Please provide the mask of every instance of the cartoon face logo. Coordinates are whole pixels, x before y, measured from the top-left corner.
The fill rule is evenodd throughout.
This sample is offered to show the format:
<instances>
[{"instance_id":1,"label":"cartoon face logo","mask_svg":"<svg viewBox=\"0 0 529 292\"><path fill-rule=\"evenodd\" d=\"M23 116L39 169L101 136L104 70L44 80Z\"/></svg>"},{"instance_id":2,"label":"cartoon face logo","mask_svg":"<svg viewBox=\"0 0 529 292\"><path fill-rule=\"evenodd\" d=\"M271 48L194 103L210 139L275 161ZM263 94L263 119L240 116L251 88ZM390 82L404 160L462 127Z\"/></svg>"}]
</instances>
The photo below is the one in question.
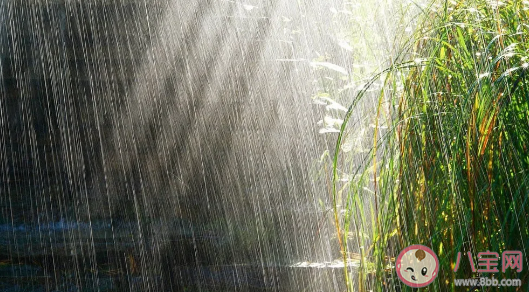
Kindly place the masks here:
<instances>
[{"instance_id":1,"label":"cartoon face logo","mask_svg":"<svg viewBox=\"0 0 529 292\"><path fill-rule=\"evenodd\" d=\"M430 248L422 245L412 245L402 250L397 258L396 265L397 274L400 280L405 284L413 288L417 288L424 287L432 283L437 276L438 275L439 263L437 256Z\"/></svg>"}]
</instances>

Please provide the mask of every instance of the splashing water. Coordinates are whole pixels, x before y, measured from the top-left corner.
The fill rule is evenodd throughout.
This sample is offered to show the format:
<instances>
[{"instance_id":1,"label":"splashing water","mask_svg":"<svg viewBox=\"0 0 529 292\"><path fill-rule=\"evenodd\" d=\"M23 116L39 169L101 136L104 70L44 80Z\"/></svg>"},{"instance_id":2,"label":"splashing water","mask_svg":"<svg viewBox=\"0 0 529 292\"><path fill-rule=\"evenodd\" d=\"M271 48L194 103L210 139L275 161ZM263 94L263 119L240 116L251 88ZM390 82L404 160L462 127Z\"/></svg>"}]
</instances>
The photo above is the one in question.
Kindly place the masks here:
<instances>
[{"instance_id":1,"label":"splashing water","mask_svg":"<svg viewBox=\"0 0 529 292\"><path fill-rule=\"evenodd\" d=\"M283 291L338 291L344 289L338 244L326 208L331 201L318 157L333 145L343 107L361 82L360 73L366 74L381 63L364 64L361 57L369 50L378 57L390 49L391 28L386 22L388 6L370 3L378 9L370 10L363 4L338 1L245 1L64 1L30 1L0 0L0 183L0 291L242 291L252 289ZM343 84L342 101L322 94L309 98L331 83ZM381 32L373 50L351 42L365 43L373 31ZM363 148L360 141L350 141L351 149ZM384 21L371 24L366 18L378 16ZM366 8L371 14L359 19ZM363 21L372 28L356 25Z\"/></svg>"}]
</instances>

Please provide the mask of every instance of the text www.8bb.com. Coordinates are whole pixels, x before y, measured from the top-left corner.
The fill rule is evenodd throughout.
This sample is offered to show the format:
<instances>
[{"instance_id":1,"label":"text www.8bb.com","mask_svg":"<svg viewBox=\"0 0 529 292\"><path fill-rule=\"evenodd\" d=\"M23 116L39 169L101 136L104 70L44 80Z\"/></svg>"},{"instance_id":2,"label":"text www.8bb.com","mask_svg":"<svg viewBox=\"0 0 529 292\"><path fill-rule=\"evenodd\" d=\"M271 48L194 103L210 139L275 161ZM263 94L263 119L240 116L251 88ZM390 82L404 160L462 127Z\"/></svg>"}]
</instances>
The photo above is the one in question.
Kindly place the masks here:
<instances>
[{"instance_id":1,"label":"text www.8bb.com","mask_svg":"<svg viewBox=\"0 0 529 292\"><path fill-rule=\"evenodd\" d=\"M495 286L500 287L519 287L522 283L521 279L500 279L502 280L492 278L482 277L481 278L461 279L455 279L455 286L478 287L491 287Z\"/></svg>"}]
</instances>

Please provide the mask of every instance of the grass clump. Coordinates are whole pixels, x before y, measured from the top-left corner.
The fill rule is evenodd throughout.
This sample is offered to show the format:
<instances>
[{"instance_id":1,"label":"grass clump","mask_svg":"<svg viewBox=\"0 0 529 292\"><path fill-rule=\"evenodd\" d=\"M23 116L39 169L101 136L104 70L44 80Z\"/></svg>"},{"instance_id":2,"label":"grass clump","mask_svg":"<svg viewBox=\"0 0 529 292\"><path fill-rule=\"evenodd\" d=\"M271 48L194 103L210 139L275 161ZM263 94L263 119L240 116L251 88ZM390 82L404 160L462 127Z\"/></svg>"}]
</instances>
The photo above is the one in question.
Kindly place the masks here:
<instances>
[{"instance_id":1,"label":"grass clump","mask_svg":"<svg viewBox=\"0 0 529 292\"><path fill-rule=\"evenodd\" d=\"M424 244L436 252L440 262L439 277L424 291L456 291L454 279L479 277L522 280L522 287L503 287L502 291L528 291L527 248L529 244L529 80L529 1L488 1L445 1L422 7L415 33L394 60L394 65L375 77L370 84L382 80L384 85L379 94L370 132L370 151L363 161L354 160L342 148L355 127L349 122L356 105L364 98L369 85L358 93L342 124L334 156L333 195L335 199L335 216L343 254L358 246L364 262L358 281L353 280L347 267L345 273L349 289L370 290L395 289L387 283L399 283L394 274L394 259L402 248L412 244ZM498 262L499 274L473 273L466 253L470 251L478 268L477 253L487 251L502 252L517 249L523 253L524 269L520 274L511 269L501 273L501 258ZM453 271L458 252L462 253L458 272ZM352 179L346 182L341 178L347 172ZM367 268L367 262L375 263L375 269ZM401 290L409 289L401 284Z\"/></svg>"}]
</instances>

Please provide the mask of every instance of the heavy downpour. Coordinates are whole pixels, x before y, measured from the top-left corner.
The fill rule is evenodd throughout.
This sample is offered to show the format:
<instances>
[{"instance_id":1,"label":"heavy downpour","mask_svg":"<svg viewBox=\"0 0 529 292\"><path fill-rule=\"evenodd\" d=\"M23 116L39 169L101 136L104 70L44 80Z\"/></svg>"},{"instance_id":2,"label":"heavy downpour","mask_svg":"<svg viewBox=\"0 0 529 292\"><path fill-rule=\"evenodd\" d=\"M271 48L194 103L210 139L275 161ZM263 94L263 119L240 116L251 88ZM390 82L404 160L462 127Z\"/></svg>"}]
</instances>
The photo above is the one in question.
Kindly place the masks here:
<instances>
[{"instance_id":1,"label":"heavy downpour","mask_svg":"<svg viewBox=\"0 0 529 292\"><path fill-rule=\"evenodd\" d=\"M529 60L529 2L516 0L420 0L240 0L0 0L0 292L144 291L490 291L529 291L527 257L529 241Z\"/></svg>"}]
</instances>

